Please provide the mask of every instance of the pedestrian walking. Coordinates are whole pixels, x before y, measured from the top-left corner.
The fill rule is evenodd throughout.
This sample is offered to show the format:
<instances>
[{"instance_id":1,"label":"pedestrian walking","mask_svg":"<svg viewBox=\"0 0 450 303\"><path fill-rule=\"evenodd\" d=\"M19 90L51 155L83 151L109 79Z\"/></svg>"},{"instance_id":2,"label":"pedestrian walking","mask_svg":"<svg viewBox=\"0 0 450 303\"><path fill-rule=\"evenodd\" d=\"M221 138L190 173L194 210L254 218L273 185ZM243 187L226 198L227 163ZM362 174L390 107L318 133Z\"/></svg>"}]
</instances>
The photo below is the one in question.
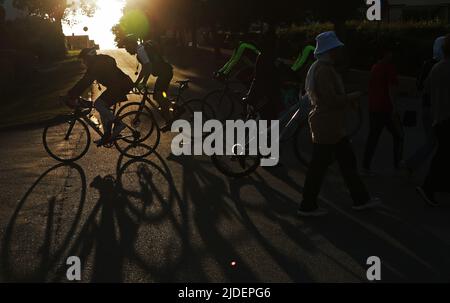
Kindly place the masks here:
<instances>
[{"instance_id":1,"label":"pedestrian walking","mask_svg":"<svg viewBox=\"0 0 450 303\"><path fill-rule=\"evenodd\" d=\"M317 200L328 167L336 160L340 166L340 170L354 203L354 210L362 210L379 204L380 200L376 198L371 198L358 173L356 157L345 130L345 112L360 99L361 93L345 93L343 82L334 67L339 51L344 45L338 38L334 32L325 32L317 36L315 54L316 60L309 70L306 79L306 90L312 105L312 109L309 115L309 121L313 145L313 151L312 160L307 171L302 200L298 213L301 216L320 216L326 214L326 210L318 207Z\"/></svg>"},{"instance_id":2,"label":"pedestrian walking","mask_svg":"<svg viewBox=\"0 0 450 303\"><path fill-rule=\"evenodd\" d=\"M371 171L371 163L382 132L385 128L389 131L393 139L393 152L394 168L399 169L402 156L403 142L403 129L399 115L394 102L394 92L395 88L398 84L398 79L396 69L392 62L393 54L392 50L388 47L383 47L379 54L379 61L372 66L369 83L369 120L370 126L365 148L363 164L363 175L372 176L375 174Z\"/></svg>"},{"instance_id":3,"label":"pedestrian walking","mask_svg":"<svg viewBox=\"0 0 450 303\"><path fill-rule=\"evenodd\" d=\"M437 206L436 193L441 192L450 192L450 180L447 175L450 170L450 141L449 137L450 133L450 62L450 34L445 37L443 42L442 49L444 57L441 61L435 64L431 71L429 76L425 82L425 91L430 97L434 131L437 141L437 149L434 155L427 175L422 186L416 188L426 203L433 206Z\"/></svg>"},{"instance_id":4,"label":"pedestrian walking","mask_svg":"<svg viewBox=\"0 0 450 303\"><path fill-rule=\"evenodd\" d=\"M401 165L411 174L420 168L432 154L436 147L437 142L433 131L432 122L431 102L429 94L430 93L424 92L424 88L425 82L428 77L430 72L434 65L444 58L442 47L445 37L444 35L436 39L433 46L433 57L425 61L417 78L417 90L422 93L422 125L425 136L425 142Z\"/></svg>"}]
</instances>

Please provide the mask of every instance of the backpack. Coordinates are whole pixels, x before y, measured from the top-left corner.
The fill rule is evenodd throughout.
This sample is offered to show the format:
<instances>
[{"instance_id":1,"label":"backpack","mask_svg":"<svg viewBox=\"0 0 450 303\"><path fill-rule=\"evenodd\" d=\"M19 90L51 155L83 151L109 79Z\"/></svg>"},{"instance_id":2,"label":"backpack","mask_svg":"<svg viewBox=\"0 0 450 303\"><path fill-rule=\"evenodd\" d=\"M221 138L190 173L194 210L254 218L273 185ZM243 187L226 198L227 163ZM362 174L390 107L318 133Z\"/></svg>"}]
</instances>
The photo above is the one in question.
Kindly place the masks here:
<instances>
[{"instance_id":1,"label":"backpack","mask_svg":"<svg viewBox=\"0 0 450 303\"><path fill-rule=\"evenodd\" d=\"M152 62L153 66L153 75L158 76L166 71L170 68L171 69L171 65L167 62L161 54L159 46L150 40L143 43L145 49L150 61Z\"/></svg>"}]
</instances>

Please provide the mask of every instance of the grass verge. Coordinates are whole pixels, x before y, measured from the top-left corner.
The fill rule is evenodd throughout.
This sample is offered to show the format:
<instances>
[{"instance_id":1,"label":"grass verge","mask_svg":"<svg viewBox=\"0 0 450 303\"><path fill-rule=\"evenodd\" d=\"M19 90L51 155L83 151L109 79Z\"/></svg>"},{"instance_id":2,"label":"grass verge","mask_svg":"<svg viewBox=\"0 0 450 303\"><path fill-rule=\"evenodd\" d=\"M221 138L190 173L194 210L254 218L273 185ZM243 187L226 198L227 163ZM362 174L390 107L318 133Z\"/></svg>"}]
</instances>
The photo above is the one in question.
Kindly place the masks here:
<instances>
[{"instance_id":1,"label":"grass verge","mask_svg":"<svg viewBox=\"0 0 450 303\"><path fill-rule=\"evenodd\" d=\"M33 124L46 121L59 115L69 113L70 109L59 103L58 97L64 94L81 78L83 71L81 64L76 59L78 52L70 51L65 59L55 63L48 70L37 73L33 80L28 83L20 84L14 89L14 93L7 95L2 101L0 115L0 129L29 124Z\"/></svg>"}]
</instances>

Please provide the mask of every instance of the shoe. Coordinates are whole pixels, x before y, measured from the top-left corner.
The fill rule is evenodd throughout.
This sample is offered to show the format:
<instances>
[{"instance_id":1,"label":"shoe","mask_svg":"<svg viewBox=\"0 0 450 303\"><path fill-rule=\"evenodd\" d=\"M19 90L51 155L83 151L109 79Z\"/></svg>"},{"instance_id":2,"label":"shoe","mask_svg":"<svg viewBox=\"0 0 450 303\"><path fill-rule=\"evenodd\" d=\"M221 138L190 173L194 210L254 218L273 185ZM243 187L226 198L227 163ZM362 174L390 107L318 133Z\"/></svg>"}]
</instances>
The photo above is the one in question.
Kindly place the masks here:
<instances>
[{"instance_id":1,"label":"shoe","mask_svg":"<svg viewBox=\"0 0 450 303\"><path fill-rule=\"evenodd\" d=\"M362 169L360 174L362 175L360 176L369 177L375 177L376 175L372 170L368 169Z\"/></svg>"},{"instance_id":2,"label":"shoe","mask_svg":"<svg viewBox=\"0 0 450 303\"><path fill-rule=\"evenodd\" d=\"M316 209L311 211L307 211L299 210L297 211L297 215L303 217L318 217L323 216L328 214L328 212L326 209L322 208L318 208Z\"/></svg>"},{"instance_id":3,"label":"shoe","mask_svg":"<svg viewBox=\"0 0 450 303\"><path fill-rule=\"evenodd\" d=\"M112 136L110 135L104 135L104 136L99 139L100 140L95 140L94 143L95 143L97 147L99 147L109 144L112 140Z\"/></svg>"},{"instance_id":4,"label":"shoe","mask_svg":"<svg viewBox=\"0 0 450 303\"><path fill-rule=\"evenodd\" d=\"M378 206L382 203L381 199L377 197L372 197L369 201L365 203L360 205L356 205L352 206L352 209L357 211L369 209Z\"/></svg>"},{"instance_id":5,"label":"shoe","mask_svg":"<svg viewBox=\"0 0 450 303\"><path fill-rule=\"evenodd\" d=\"M126 125L122 122L117 123L119 124L114 125L113 131L112 134L112 140L113 140L118 137L121 133L126 127Z\"/></svg>"},{"instance_id":6,"label":"shoe","mask_svg":"<svg viewBox=\"0 0 450 303\"><path fill-rule=\"evenodd\" d=\"M417 191L425 202L429 205L434 207L439 206L439 204L435 199L432 193L426 191L422 186L418 186L416 189Z\"/></svg>"}]
</instances>

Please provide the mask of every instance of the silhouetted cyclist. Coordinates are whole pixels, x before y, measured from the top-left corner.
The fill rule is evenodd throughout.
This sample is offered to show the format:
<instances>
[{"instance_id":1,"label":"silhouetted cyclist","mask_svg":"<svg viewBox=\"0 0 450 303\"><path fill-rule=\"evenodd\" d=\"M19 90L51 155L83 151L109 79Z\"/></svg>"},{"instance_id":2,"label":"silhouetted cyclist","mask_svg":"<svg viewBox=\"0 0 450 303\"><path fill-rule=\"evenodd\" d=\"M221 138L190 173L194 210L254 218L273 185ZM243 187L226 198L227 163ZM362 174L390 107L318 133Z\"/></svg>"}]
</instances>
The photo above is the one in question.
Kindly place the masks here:
<instances>
[{"instance_id":1,"label":"silhouetted cyclist","mask_svg":"<svg viewBox=\"0 0 450 303\"><path fill-rule=\"evenodd\" d=\"M119 69L114 58L110 56L101 54L97 55L95 48L86 48L81 51L78 57L82 60L87 69L85 74L67 94L70 101L68 106L75 106L79 96L81 95L96 81L107 88L94 102L94 106L99 113L104 131L104 136L95 143L100 146L104 145L114 140L125 127L122 123L114 125L114 129L112 133L111 132L115 117L110 107L116 103L127 99L127 95L133 87L133 83L130 77Z\"/></svg>"},{"instance_id":2,"label":"silhouetted cyclist","mask_svg":"<svg viewBox=\"0 0 450 303\"><path fill-rule=\"evenodd\" d=\"M252 77L256 62L258 57L261 53L256 44L249 39L243 39L246 41L240 41L234 51L230 59L225 63L223 67L218 70L215 74L216 77L221 78L237 78L242 82L248 84L248 79Z\"/></svg>"},{"instance_id":3,"label":"silhouetted cyclist","mask_svg":"<svg viewBox=\"0 0 450 303\"><path fill-rule=\"evenodd\" d=\"M171 122L170 107L170 103L167 97L168 90L173 76L173 67L165 60L151 40L139 44L136 35L127 35L124 41L125 49L132 55L136 55L137 59L142 67L139 75L135 82L135 86L139 88L146 85L151 75L156 77L153 96L155 100L161 107L163 116L167 123Z\"/></svg>"},{"instance_id":4,"label":"silhouetted cyclist","mask_svg":"<svg viewBox=\"0 0 450 303\"><path fill-rule=\"evenodd\" d=\"M254 78L249 91L245 100L248 105L255 106L265 97L267 99L265 103L259 111L262 119L269 120L277 120L279 113L284 109L281 100L281 85L280 72L277 67L278 49L278 45L276 33L274 27L270 26L263 34L260 43L259 42L261 52L256 63Z\"/></svg>"}]
</instances>

